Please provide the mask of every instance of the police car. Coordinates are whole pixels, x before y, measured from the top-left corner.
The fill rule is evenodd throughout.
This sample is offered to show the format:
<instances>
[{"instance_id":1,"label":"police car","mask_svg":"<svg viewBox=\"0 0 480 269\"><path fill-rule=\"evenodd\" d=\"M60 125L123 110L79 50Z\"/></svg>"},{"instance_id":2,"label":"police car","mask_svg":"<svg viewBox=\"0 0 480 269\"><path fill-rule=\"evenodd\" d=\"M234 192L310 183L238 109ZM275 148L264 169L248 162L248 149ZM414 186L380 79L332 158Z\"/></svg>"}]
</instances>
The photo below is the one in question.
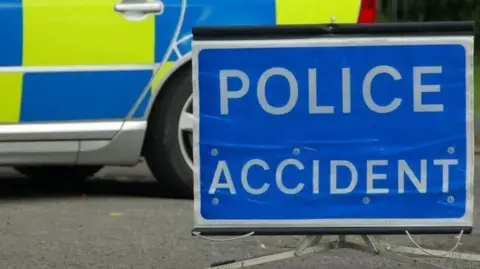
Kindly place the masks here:
<instances>
[{"instance_id":1,"label":"police car","mask_svg":"<svg viewBox=\"0 0 480 269\"><path fill-rule=\"evenodd\" d=\"M191 30L194 25L263 25L328 23L334 16L336 23L370 23L375 21L376 7L374 0L122 0L0 0L0 165L11 166L27 176L52 180L82 180L93 175L106 165L134 166L144 157L154 176L160 181L166 182L182 195L191 195L193 182L192 163L192 132L193 126L191 69L190 71Z\"/></svg>"}]
</instances>

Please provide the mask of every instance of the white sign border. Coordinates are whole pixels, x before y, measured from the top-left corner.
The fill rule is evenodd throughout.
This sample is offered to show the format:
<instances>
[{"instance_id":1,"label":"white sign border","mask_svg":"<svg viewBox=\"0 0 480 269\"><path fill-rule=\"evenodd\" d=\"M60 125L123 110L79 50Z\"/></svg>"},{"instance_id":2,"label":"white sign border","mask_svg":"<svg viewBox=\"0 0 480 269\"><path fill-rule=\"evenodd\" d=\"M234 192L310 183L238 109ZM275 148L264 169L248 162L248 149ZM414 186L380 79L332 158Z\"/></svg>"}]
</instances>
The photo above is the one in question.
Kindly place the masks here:
<instances>
[{"instance_id":1,"label":"white sign border","mask_svg":"<svg viewBox=\"0 0 480 269\"><path fill-rule=\"evenodd\" d=\"M474 207L474 97L474 55L474 36L434 36L372 37L329 37L298 39L238 40L204 41L192 40L192 69L194 124L193 135L194 181L194 228L200 228L323 228L331 227L342 228L362 228L389 227L393 228L404 227L473 227ZM201 51L207 49L220 49L251 48L324 47L371 46L416 45L443 45L446 44L462 45L466 52L466 88L467 94L466 99L467 137L467 158L466 169L467 173L466 192L466 213L461 218L433 219L320 219L298 220L272 220L268 219L262 220L207 220L201 214L199 131L199 100L198 95L199 91L198 78L198 57Z\"/></svg>"}]
</instances>

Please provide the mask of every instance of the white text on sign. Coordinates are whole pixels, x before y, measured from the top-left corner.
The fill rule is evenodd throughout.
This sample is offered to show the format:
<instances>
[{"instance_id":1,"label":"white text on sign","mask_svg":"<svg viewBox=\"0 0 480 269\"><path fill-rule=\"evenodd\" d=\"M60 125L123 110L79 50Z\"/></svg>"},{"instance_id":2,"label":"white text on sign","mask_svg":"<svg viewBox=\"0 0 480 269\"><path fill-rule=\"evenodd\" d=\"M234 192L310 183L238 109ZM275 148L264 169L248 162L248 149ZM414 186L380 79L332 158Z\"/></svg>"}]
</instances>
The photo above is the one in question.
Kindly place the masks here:
<instances>
[{"instance_id":1,"label":"white text on sign","mask_svg":"<svg viewBox=\"0 0 480 269\"><path fill-rule=\"evenodd\" d=\"M320 194L320 174L321 164L319 160L314 160L311 164L310 168L305 168L305 164L296 159L286 159L279 163L276 168L272 167L265 161L261 159L252 159L245 163L242 168L240 175L232 175L227 162L223 160L218 161L209 190L209 194L213 194L219 189L226 189L232 194L237 194L237 187L241 187L248 193L254 195L260 195L265 193L275 184L278 190L287 195L294 195L303 191L307 191L316 194ZM359 176L358 170L352 162L345 160L333 160L329 161L329 194L347 194L355 191L360 178L366 179L366 194L384 194L391 193L391 189L375 187L375 183L379 181L391 180L395 180L397 184L394 191L400 194L405 193L405 184L407 180L410 181L419 193L428 193L427 185L428 181L427 160L423 159L420 162L420 172L415 174L408 163L404 160L397 160L397 172L396 176L388 179L387 174L376 172L374 168L385 167L392 164L387 160L366 160L366 175ZM301 173L306 169L311 169L313 175L312 180L312 190L305 190L305 183L296 181L294 185L290 179L287 187L283 179L284 169L289 166L296 169ZM436 159L432 161L433 166L441 171L442 189L443 193L449 193L450 171L451 166L458 165L458 160L454 159ZM253 168L268 171L275 168L275 174L274 178L262 177L263 182L254 182L254 185L249 179L249 170ZM350 174L349 185L345 187L338 187L338 169L348 169ZM240 186L234 184L233 177L240 178Z\"/></svg>"},{"instance_id":2,"label":"white text on sign","mask_svg":"<svg viewBox=\"0 0 480 269\"><path fill-rule=\"evenodd\" d=\"M273 115L283 115L289 113L296 106L299 96L299 88L298 81L294 74L286 68L278 67L273 67L263 72L256 84L257 97L259 104L264 111ZM438 93L441 89L440 85L426 85L422 83L422 77L428 75L442 74L442 66L416 66L412 68L413 76L413 82L410 89L413 95L413 112L442 112L444 109L443 104L425 104L423 101L423 95ZM220 79L220 110L222 115L227 115L229 112L229 102L235 99L239 99L245 96L251 89L251 81L246 73L240 70L221 70L219 75ZM371 111L381 114L389 113L393 112L402 105L403 100L398 97L394 97L390 103L386 105L381 105L376 102L372 95L372 84L375 78L382 74L389 75L393 80L398 81L403 79L402 75L396 68L386 65L381 65L371 69L365 76L362 83L362 94L364 102ZM331 114L337 112L335 106L329 105L318 105L320 87L317 84L317 69L312 68L308 70L308 84L309 114ZM288 82L289 88L289 98L285 105L281 106L272 106L267 99L266 94L267 83L273 76L278 76L283 78ZM351 113L351 68L342 68L342 93L342 102L341 113ZM229 79L239 79L241 83L240 89L231 89L229 83Z\"/></svg>"}]
</instances>

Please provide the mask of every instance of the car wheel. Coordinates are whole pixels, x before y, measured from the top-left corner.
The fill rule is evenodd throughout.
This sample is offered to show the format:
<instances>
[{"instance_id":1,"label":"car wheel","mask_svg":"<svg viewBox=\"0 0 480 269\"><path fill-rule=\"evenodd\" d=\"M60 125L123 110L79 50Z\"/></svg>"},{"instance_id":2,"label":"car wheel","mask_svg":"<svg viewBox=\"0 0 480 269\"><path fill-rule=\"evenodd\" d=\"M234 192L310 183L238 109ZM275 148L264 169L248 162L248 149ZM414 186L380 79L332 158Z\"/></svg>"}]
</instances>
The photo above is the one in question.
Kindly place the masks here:
<instances>
[{"instance_id":1,"label":"car wheel","mask_svg":"<svg viewBox=\"0 0 480 269\"><path fill-rule=\"evenodd\" d=\"M193 197L193 121L191 69L188 66L177 71L175 75L169 80L153 105L149 118L147 132L143 150L146 161L152 173L156 179L169 185L176 195L188 198Z\"/></svg>"},{"instance_id":2,"label":"car wheel","mask_svg":"<svg viewBox=\"0 0 480 269\"><path fill-rule=\"evenodd\" d=\"M82 181L89 177L93 176L103 168L103 166L72 166L50 165L43 165L41 166L15 166L14 169L22 174L31 178L36 178L44 180L53 181Z\"/></svg>"}]
</instances>

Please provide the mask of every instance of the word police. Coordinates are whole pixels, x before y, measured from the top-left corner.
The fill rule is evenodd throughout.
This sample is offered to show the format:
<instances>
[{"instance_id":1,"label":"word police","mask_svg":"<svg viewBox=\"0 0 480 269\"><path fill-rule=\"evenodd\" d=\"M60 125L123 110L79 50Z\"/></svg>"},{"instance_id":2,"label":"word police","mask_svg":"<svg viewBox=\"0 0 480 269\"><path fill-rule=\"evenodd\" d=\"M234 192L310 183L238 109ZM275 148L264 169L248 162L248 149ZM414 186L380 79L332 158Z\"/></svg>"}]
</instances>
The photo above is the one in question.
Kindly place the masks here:
<instances>
[{"instance_id":1,"label":"word police","mask_svg":"<svg viewBox=\"0 0 480 269\"><path fill-rule=\"evenodd\" d=\"M259 103L262 109L266 112L273 115L281 115L289 113L296 105L299 97L299 87L298 82L294 74L287 69L280 67L273 67L263 72L260 77L256 85L257 97ZM414 112L442 112L444 109L443 104L425 104L422 97L426 94L434 94L440 92L440 85L428 85L422 84L422 77L426 75L442 74L442 66L415 66L412 71L413 73L413 83L411 89L413 89L413 108ZM241 98L251 89L250 80L247 74L240 70L220 70L220 108L222 116L229 114L229 101ZM394 97L389 104L379 105L372 96L372 83L376 77L382 74L389 75L393 80L398 81L403 79L401 74L396 68L386 65L373 67L363 78L362 89L363 100L368 108L375 113L391 113L400 107L403 100L398 97ZM279 76L286 80L289 86L289 98L285 105L281 106L274 106L269 103L266 97L266 87L268 80L275 76ZM309 114L328 114L335 113L336 107L329 105L318 105L317 78L317 70L313 68L308 69L308 98L309 102L308 109ZM341 113L351 113L351 68L342 68L342 102ZM241 84L240 89L233 89L229 83L229 79L235 79L240 80Z\"/></svg>"},{"instance_id":2,"label":"word police","mask_svg":"<svg viewBox=\"0 0 480 269\"><path fill-rule=\"evenodd\" d=\"M393 163L386 160L366 160L366 174L359 174L358 170L352 162L345 160L330 160L328 168L320 166L326 162L313 160L307 169L304 163L296 159L285 159L275 167L271 167L264 159L251 159L243 165L240 173L233 174L225 160L218 161L209 190L209 194L215 194L218 190L227 191L232 195L237 193L238 187L252 195L262 195L274 187L286 195L294 195L304 191L316 194L322 193L337 194L347 194L358 191L359 180L365 180L367 184L360 184L366 187L366 194L385 194L393 192L405 193L406 184L412 184L418 193L427 193L427 182L429 178L427 172L427 166L429 172L440 172L442 193L449 193L450 170L460 163L455 159L436 159L428 162L424 159L417 161L420 165L419 171L414 172L410 164L403 160L398 160ZM329 169L329 187L326 191L320 189L320 169ZM348 185L340 187L338 183L338 175L341 169L348 171L350 176L341 180L343 181L348 178ZM380 167L386 168L392 164L398 172L393 175L379 172ZM296 179L296 176L306 172L312 175L309 183ZM284 178L284 169L296 169L295 175ZM388 181L391 189L379 186L380 181ZM249 178L249 173L252 168L257 172L253 177ZM307 183L312 189L306 189Z\"/></svg>"}]
</instances>

